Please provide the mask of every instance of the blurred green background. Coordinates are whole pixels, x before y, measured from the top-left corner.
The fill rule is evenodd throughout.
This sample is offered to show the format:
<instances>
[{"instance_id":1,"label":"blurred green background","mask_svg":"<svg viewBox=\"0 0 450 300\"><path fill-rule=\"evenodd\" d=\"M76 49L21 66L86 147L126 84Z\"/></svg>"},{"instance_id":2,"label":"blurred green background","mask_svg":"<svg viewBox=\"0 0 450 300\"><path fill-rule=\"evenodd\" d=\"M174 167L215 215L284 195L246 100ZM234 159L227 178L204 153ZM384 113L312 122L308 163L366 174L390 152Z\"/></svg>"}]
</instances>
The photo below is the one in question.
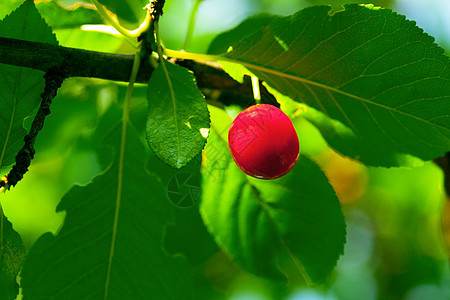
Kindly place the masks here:
<instances>
[{"instance_id":1,"label":"blurred green background","mask_svg":"<svg viewBox=\"0 0 450 300\"><path fill-rule=\"evenodd\" d=\"M247 273L230 261L215 245L202 224L197 208L176 209L177 225L168 229L166 248L173 252L183 252L192 264L195 284L195 299L407 299L450 299L450 275L444 238L442 231L442 216L445 205L442 171L430 161L415 169L397 168L390 169L367 167L340 156L328 148L316 129L299 116L294 120L300 139L302 152L311 155L325 171L340 198L347 223L347 245L335 271L325 285L309 288L278 282L269 282ZM36 157L23 181L0 198L5 213L22 237L26 246L30 247L41 234L48 231L56 233L64 219L64 213L55 214L56 205L73 184L85 184L102 170L95 155L92 134L98 119L110 106L120 104L125 95L125 85L101 80L73 78L66 81L54 101L51 115L47 118L44 129L37 139ZM204 0L199 9L193 39L186 50L193 52L205 52L212 39L219 33L237 25L248 16L263 12L287 15L310 5L332 4L333 9L339 9L343 3L364 3L364 1L286 0L275 1L263 0ZM450 0L385 0L373 1L375 5L391 8L413 20L428 33L434 36L439 45L450 51ZM165 45L173 49L182 49L193 0L167 0L160 27ZM84 31L77 29L60 28L54 31L62 45L115 52L129 53L133 50L119 38L102 33ZM138 85L134 92L131 121L139 128L144 128L146 113L145 86ZM150 155L150 169L160 174L166 184L175 172ZM13 3L0 8L2 17L19 1L6 1ZM191 170L199 169L198 160L186 167ZM6 174L10 167L5 167L0 173ZM66 0L65 5L77 2Z\"/></svg>"}]
</instances>

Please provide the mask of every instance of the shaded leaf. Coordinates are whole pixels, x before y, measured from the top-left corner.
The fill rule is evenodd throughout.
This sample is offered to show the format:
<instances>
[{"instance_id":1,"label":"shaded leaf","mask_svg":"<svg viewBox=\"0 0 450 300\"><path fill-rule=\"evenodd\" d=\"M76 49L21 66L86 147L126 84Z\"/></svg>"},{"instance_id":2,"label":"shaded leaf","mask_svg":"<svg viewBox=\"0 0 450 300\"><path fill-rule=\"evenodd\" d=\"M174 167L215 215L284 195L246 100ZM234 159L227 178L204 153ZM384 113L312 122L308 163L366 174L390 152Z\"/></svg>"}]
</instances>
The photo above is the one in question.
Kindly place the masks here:
<instances>
[{"instance_id":1,"label":"shaded leaf","mask_svg":"<svg viewBox=\"0 0 450 300\"><path fill-rule=\"evenodd\" d=\"M42 236L31 249L23 268L21 281L25 298L34 299L38 298L77 299L93 298L98 299L183 299L188 297L190 276L186 262L182 257L173 257L165 252L161 246L166 226L173 221L173 212L164 192L162 184L144 168L146 152L134 128L128 127L123 172L119 174L118 155L120 141L121 123L115 126L110 127L105 140L99 142L105 146L99 154L104 155L106 149L114 150L114 162L100 175L96 177L86 187L76 186L65 195L57 209L67 213L64 225L56 237L49 233ZM123 184L119 185L119 176L123 177Z\"/></svg>"},{"instance_id":2,"label":"shaded leaf","mask_svg":"<svg viewBox=\"0 0 450 300\"><path fill-rule=\"evenodd\" d=\"M18 274L25 256L25 248L20 236L12 227L12 225L3 214L1 207L0 210L1 235L0 246L0 299L8 300L15 299L19 291L19 287L16 280Z\"/></svg>"},{"instance_id":3,"label":"shaded leaf","mask_svg":"<svg viewBox=\"0 0 450 300\"><path fill-rule=\"evenodd\" d=\"M23 123L24 119L31 115L40 102L40 94L43 90L44 86L43 72L26 68L0 64L0 101L1 105L0 116L0 167L10 164L14 161L15 156L22 146L23 138L26 133L23 127ZM0 37L12 38L44 43L57 44L56 39L51 30L39 14L32 1L28 0L0 22Z\"/></svg>"},{"instance_id":4,"label":"shaded leaf","mask_svg":"<svg viewBox=\"0 0 450 300\"><path fill-rule=\"evenodd\" d=\"M158 65L148 83L148 95L147 93L149 111L146 132L149 145L155 154L166 163L171 166L176 168L180 168L184 166L199 153L204 147L209 130L210 123L209 114L205 99L195 83L195 79L192 73L186 69L176 65L166 62L167 74L164 69L162 63Z\"/></svg>"},{"instance_id":5,"label":"shaded leaf","mask_svg":"<svg viewBox=\"0 0 450 300\"><path fill-rule=\"evenodd\" d=\"M450 83L449 58L443 55L443 50L433 43L433 38L426 34L412 22L388 9L379 9L372 6L346 5L345 10L330 15L330 8L325 6L307 8L291 16L278 18L252 35L232 44L233 50L224 56L227 60L245 65L251 72L266 82L273 88L297 101L302 101L336 121L333 130L324 130L320 122L314 122L322 131L329 144L344 154L370 165L383 166L396 166L410 164L412 155L426 161L440 156L450 149Z\"/></svg>"},{"instance_id":6,"label":"shaded leaf","mask_svg":"<svg viewBox=\"0 0 450 300\"><path fill-rule=\"evenodd\" d=\"M345 239L345 224L338 200L326 177L317 165L302 155L297 164L289 174L276 180L260 180L245 175L233 162L226 145L227 128L216 128L216 110L211 108L213 119L212 131L205 149L206 161L203 170L203 196L201 204L201 213L207 227L221 246L242 266L248 271L258 275L270 278L280 278L282 274L278 266L287 257L307 279L314 283L323 282L331 272L343 250Z\"/></svg>"}]
</instances>

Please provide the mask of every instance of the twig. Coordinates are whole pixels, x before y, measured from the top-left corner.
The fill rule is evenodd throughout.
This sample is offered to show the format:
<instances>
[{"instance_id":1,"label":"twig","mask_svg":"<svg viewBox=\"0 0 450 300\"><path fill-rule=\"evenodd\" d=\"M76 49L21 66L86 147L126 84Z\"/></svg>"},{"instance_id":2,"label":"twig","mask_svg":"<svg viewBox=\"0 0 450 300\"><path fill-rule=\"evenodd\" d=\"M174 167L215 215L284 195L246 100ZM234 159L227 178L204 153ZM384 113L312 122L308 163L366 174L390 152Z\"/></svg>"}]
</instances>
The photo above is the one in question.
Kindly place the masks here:
<instances>
[{"instance_id":1,"label":"twig","mask_svg":"<svg viewBox=\"0 0 450 300\"><path fill-rule=\"evenodd\" d=\"M32 123L29 133L24 138L24 145L15 158L15 164L9 173L9 174L0 180L0 188L8 190L11 186L15 186L23 177L26 172L27 172L35 153L34 146L36 138L39 132L43 127L46 116L50 113L50 106L54 97L55 97L58 89L61 85L64 79L64 75L59 71L55 69L51 69L44 75L45 81L45 87L44 91L41 95L42 100L38 111Z\"/></svg>"},{"instance_id":2,"label":"twig","mask_svg":"<svg viewBox=\"0 0 450 300\"><path fill-rule=\"evenodd\" d=\"M148 6L149 11L151 16L154 21L158 21L160 16L163 15L163 7L165 3L165 0L150 0L150 4Z\"/></svg>"}]
</instances>

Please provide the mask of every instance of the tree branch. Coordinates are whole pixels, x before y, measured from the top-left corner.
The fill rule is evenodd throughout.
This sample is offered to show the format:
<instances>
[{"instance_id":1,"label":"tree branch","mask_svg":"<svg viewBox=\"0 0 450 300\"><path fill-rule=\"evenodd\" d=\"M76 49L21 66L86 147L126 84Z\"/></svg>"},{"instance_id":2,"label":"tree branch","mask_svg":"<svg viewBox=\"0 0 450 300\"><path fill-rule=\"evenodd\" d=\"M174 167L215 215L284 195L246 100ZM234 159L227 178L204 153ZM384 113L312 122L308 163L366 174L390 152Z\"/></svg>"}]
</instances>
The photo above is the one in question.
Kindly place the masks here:
<instances>
[{"instance_id":1,"label":"tree branch","mask_svg":"<svg viewBox=\"0 0 450 300\"><path fill-rule=\"evenodd\" d=\"M41 94L41 98L42 98L40 106L32 123L28 133L24 138L24 145L15 158L15 164L7 175L0 180L0 188L4 188L8 190L11 186L15 186L23 177L27 172L35 153L34 145L38 133L42 130L46 116L50 114L50 106L57 93L58 88L62 85L64 78L57 69L51 69L44 75L45 81L45 86L44 90Z\"/></svg>"},{"instance_id":2,"label":"tree branch","mask_svg":"<svg viewBox=\"0 0 450 300\"><path fill-rule=\"evenodd\" d=\"M0 63L37 69L46 72L53 68L57 68L63 72L65 77L88 77L127 82L132 68L134 55L105 53L65 47L43 43L26 41L0 37ZM243 84L236 81L223 71L220 65L203 62L187 60L183 61L178 60L174 62L191 70L196 77L199 88L223 91L230 103L224 104L238 104L246 106L253 101L252 89L250 80L245 80ZM140 67L136 82L147 83L154 69L146 59ZM269 103L274 99L269 99Z\"/></svg>"},{"instance_id":3,"label":"tree branch","mask_svg":"<svg viewBox=\"0 0 450 300\"><path fill-rule=\"evenodd\" d=\"M63 70L68 77L92 77L120 81L126 81L130 73L133 59L133 55L121 55L97 52L71 48L36 42L30 42L21 40L5 38L0 38L0 63L26 67L41 70L45 72L53 68L58 67ZM141 76L141 82L145 82L145 77L143 73ZM154 70L151 68L146 70L149 74Z\"/></svg>"}]
</instances>

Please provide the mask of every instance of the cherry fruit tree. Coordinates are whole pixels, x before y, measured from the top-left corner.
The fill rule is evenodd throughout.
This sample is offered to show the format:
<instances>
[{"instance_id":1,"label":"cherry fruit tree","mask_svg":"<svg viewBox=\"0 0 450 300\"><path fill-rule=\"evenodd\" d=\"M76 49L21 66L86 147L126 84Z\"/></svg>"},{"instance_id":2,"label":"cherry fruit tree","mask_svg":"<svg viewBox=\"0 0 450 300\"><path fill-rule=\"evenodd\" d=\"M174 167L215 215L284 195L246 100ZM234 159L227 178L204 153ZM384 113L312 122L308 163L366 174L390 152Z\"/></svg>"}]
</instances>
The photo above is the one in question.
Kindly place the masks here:
<instances>
[{"instance_id":1,"label":"cherry fruit tree","mask_svg":"<svg viewBox=\"0 0 450 300\"><path fill-rule=\"evenodd\" d=\"M66 212L64 223L58 232L44 234L27 250L5 214L1 213L0 250L0 299L15 299L20 289L24 299L188 299L193 287L192 270L185 256L171 253L164 248L164 236L178 209L167 200L167 179L176 174L175 180L193 182L189 194L198 201L190 208L198 210L203 226L216 246L245 271L267 279L285 281L299 276L309 286L327 281L345 249L346 225L338 198L323 171L302 149L302 132L296 132L289 118L304 118L318 129L330 147L341 154L368 166L392 167L411 166L444 156L450 149L450 63L442 48L414 22L391 10L370 5L346 5L338 12L327 6L310 6L288 16L257 15L215 38L205 54L165 48L160 32L164 1L96 1L67 7L56 1L37 1L25 0L0 21L0 165L5 172L0 185L4 192L11 193L26 173L35 155L34 144L60 88L70 78L88 77L128 83L123 98L100 114L94 129L95 150L101 170L87 185L74 185L62 198L56 210ZM53 30L66 27L73 28L93 24L114 29L115 39L127 42L134 51L131 55L60 46ZM146 107L134 106L136 85L146 85ZM242 109L255 104L253 110L267 112L255 116L249 111L233 120L230 105ZM133 122L132 115L135 109L145 110L145 122ZM137 21L142 22L138 29L131 31L122 26ZM181 205L183 198L174 201Z\"/></svg>"}]
</instances>

